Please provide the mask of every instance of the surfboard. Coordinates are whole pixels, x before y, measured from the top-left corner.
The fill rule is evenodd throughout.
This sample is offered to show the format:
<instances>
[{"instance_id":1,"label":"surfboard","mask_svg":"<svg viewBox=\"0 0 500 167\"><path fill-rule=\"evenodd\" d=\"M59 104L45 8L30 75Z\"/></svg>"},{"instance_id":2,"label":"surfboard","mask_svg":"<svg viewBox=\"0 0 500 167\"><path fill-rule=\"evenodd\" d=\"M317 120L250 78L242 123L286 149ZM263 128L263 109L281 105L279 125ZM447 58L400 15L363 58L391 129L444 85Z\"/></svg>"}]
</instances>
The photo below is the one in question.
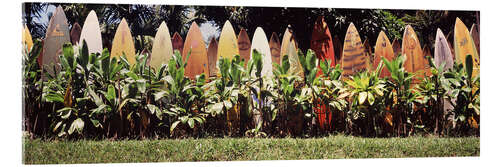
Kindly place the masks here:
<instances>
[{"instance_id":1,"label":"surfboard","mask_svg":"<svg viewBox=\"0 0 500 167\"><path fill-rule=\"evenodd\" d=\"M363 43L364 52L365 56L369 59L366 59L366 64L367 62L368 67L371 67L372 65L374 60L374 56L372 51L372 47L371 47L368 39L365 39L365 41ZM367 68L367 69L371 69L372 68Z\"/></svg>"},{"instance_id":2,"label":"surfboard","mask_svg":"<svg viewBox=\"0 0 500 167\"><path fill-rule=\"evenodd\" d=\"M382 61L382 57L386 58L387 60L392 61L394 58L394 51L389 39L386 35L384 31L381 31L378 36L377 39L375 47L374 60L372 66L372 70L375 70L380 62ZM380 74L380 77L391 77L391 74L385 65Z\"/></svg>"},{"instance_id":3,"label":"surfboard","mask_svg":"<svg viewBox=\"0 0 500 167\"><path fill-rule=\"evenodd\" d=\"M395 57L401 54L401 43L398 41L400 40L394 39L392 43L393 50Z\"/></svg>"},{"instance_id":4,"label":"surfboard","mask_svg":"<svg viewBox=\"0 0 500 167\"><path fill-rule=\"evenodd\" d=\"M251 43L249 37L245 29L241 29L238 36L238 45L240 57L241 58L245 60L245 66L250 58L251 50L250 51Z\"/></svg>"},{"instance_id":5,"label":"surfboard","mask_svg":"<svg viewBox=\"0 0 500 167\"><path fill-rule=\"evenodd\" d=\"M448 42L442 31L438 27L436 34L435 44L434 47L435 47L434 52L434 61L437 67L438 65L438 68L441 64L445 63L444 70L445 70L449 69L453 67L453 60L451 50L448 44Z\"/></svg>"},{"instance_id":6,"label":"surfboard","mask_svg":"<svg viewBox=\"0 0 500 167\"><path fill-rule=\"evenodd\" d=\"M33 45L33 42L32 37L28 28L27 25L24 25L23 31L22 34L22 46L25 47L26 47L27 51L30 52ZM23 51L24 53L24 49L23 47Z\"/></svg>"},{"instance_id":7,"label":"surfboard","mask_svg":"<svg viewBox=\"0 0 500 167\"><path fill-rule=\"evenodd\" d=\"M288 43L288 49L286 49L287 53L281 53L283 54L287 54L288 56L290 65L289 72L291 74L297 75L301 77L304 77L303 70L298 56L298 52L297 48L295 44L296 43L294 38L292 37ZM282 64L281 62L283 57L281 57L280 64Z\"/></svg>"},{"instance_id":8,"label":"surfboard","mask_svg":"<svg viewBox=\"0 0 500 167\"><path fill-rule=\"evenodd\" d=\"M275 32L273 32L269 41L269 43L271 51L272 61L274 63L280 64L280 55L281 49L280 42L278 36Z\"/></svg>"},{"instance_id":9,"label":"surfboard","mask_svg":"<svg viewBox=\"0 0 500 167\"><path fill-rule=\"evenodd\" d=\"M150 62L151 66L157 70L163 65L161 64L168 64L169 59L173 56L173 51L171 39L169 30L165 22L162 22L159 27L156 33L154 40L152 49L151 60Z\"/></svg>"},{"instance_id":10,"label":"surfboard","mask_svg":"<svg viewBox=\"0 0 500 167\"><path fill-rule=\"evenodd\" d=\"M227 20L224 25L221 31L221 33L219 39L217 51L217 59L222 57L225 58L232 59L235 55L239 54L239 50L238 41L235 34L234 30L230 22Z\"/></svg>"},{"instance_id":11,"label":"surfboard","mask_svg":"<svg viewBox=\"0 0 500 167\"><path fill-rule=\"evenodd\" d=\"M261 27L257 27L254 34L252 39L251 50L252 50L251 57L253 57L253 51L254 49L258 51L258 52L262 54L263 67L262 72L262 77L269 77L269 78L273 76L272 69L273 69L272 64L272 58L270 48L266 35L264 31ZM251 74L254 75L256 74Z\"/></svg>"},{"instance_id":12,"label":"surfboard","mask_svg":"<svg viewBox=\"0 0 500 167\"><path fill-rule=\"evenodd\" d=\"M83 40L85 40L87 44L89 53L101 53L103 48L101 33L101 32L97 16L94 10L92 10L87 16L84 22L83 26L79 40L79 44L81 45L83 44Z\"/></svg>"},{"instance_id":13,"label":"surfboard","mask_svg":"<svg viewBox=\"0 0 500 167\"><path fill-rule=\"evenodd\" d=\"M420 45L419 39L418 38L415 32L411 26L407 25L404 32L402 46L402 54L407 56L406 57L406 61L404 64L404 68L409 72L415 73L417 78L412 81L417 82L420 80L418 78L424 78L425 75L430 75L430 73L429 69L426 69L427 61L424 57L423 51Z\"/></svg>"},{"instance_id":14,"label":"surfboard","mask_svg":"<svg viewBox=\"0 0 500 167\"><path fill-rule=\"evenodd\" d=\"M341 67L342 65L342 59L341 61L342 57L343 53L342 54L343 49L343 45L341 40L340 40L338 35L335 35L333 39L333 43L335 56L335 63L336 61L338 65L339 63Z\"/></svg>"},{"instance_id":15,"label":"surfboard","mask_svg":"<svg viewBox=\"0 0 500 167\"><path fill-rule=\"evenodd\" d=\"M288 25L288 26L285 31L284 31L281 45L280 54L280 63L281 65L281 60L283 56L289 53L288 48L289 50L289 44L292 37L292 32L290 28L289 30L290 25Z\"/></svg>"},{"instance_id":16,"label":"surfboard","mask_svg":"<svg viewBox=\"0 0 500 167\"><path fill-rule=\"evenodd\" d=\"M182 54L183 52L183 47L184 43L183 39L178 32L175 32L173 36L172 37L172 46L174 51L177 50Z\"/></svg>"},{"instance_id":17,"label":"surfboard","mask_svg":"<svg viewBox=\"0 0 500 167\"><path fill-rule=\"evenodd\" d=\"M133 39L127 22L124 17L120 23L115 33L114 39L113 40L111 53L111 57L115 57L119 60L122 55L125 54L125 56L128 62L132 65L136 63L135 54L135 48Z\"/></svg>"},{"instance_id":18,"label":"surfboard","mask_svg":"<svg viewBox=\"0 0 500 167\"><path fill-rule=\"evenodd\" d=\"M347 77L353 75L358 72L368 69L369 66L367 62L368 62L369 57L367 57L364 53L365 51L358 32L356 28L353 23L350 23L350 24L347 30L346 36L344 41L342 61L343 76Z\"/></svg>"},{"instance_id":19,"label":"surfboard","mask_svg":"<svg viewBox=\"0 0 500 167\"><path fill-rule=\"evenodd\" d=\"M185 70L185 75L191 79L195 79L196 75L205 74L205 76L209 76L208 62L206 46L204 40L203 42L203 37L199 28L195 21L191 25L186 37L185 42L183 48L183 59L185 60L189 52L191 52L189 59L187 60L187 64Z\"/></svg>"},{"instance_id":20,"label":"surfboard","mask_svg":"<svg viewBox=\"0 0 500 167\"><path fill-rule=\"evenodd\" d=\"M467 28L463 22L457 17L454 30L454 47L455 49L456 59L458 62L465 63L466 54L467 55L471 54L473 61L473 72L472 77L477 76L479 73L479 65L478 54L469 32Z\"/></svg>"},{"instance_id":21,"label":"surfboard","mask_svg":"<svg viewBox=\"0 0 500 167\"><path fill-rule=\"evenodd\" d=\"M81 28L79 24L75 22L72 27L70 33L70 38L71 42L73 45L77 45L79 43L79 39L81 34Z\"/></svg>"},{"instance_id":22,"label":"surfboard","mask_svg":"<svg viewBox=\"0 0 500 167\"><path fill-rule=\"evenodd\" d=\"M471 29L470 33L475 45L476 49L478 53L478 60L480 57L480 43L479 26L477 24L473 24L471 28Z\"/></svg>"},{"instance_id":23,"label":"surfboard","mask_svg":"<svg viewBox=\"0 0 500 167\"><path fill-rule=\"evenodd\" d=\"M70 38L69 31L68 22L62 7L58 6L50 20L48 25L43 47L43 56L42 60L43 68L51 75L52 75L60 71L60 67L56 66L56 71L53 70L53 65L59 63L59 59L58 57L62 52L62 47L64 43L70 42Z\"/></svg>"},{"instance_id":24,"label":"surfboard","mask_svg":"<svg viewBox=\"0 0 500 167\"><path fill-rule=\"evenodd\" d=\"M331 60L331 65L334 66L338 62L335 62L335 58L333 44L331 34L326 22L322 16L319 16L315 22L313 29L311 38L310 47L315 53L317 58L321 60L325 60L326 59ZM317 73L320 74L321 72Z\"/></svg>"},{"instance_id":25,"label":"surfboard","mask_svg":"<svg viewBox=\"0 0 500 167\"><path fill-rule=\"evenodd\" d=\"M208 59L209 75L210 77L214 77L217 76L218 71L216 65L218 60L217 56L218 48L218 44L215 38L212 38L209 44L207 53Z\"/></svg>"}]
</instances>

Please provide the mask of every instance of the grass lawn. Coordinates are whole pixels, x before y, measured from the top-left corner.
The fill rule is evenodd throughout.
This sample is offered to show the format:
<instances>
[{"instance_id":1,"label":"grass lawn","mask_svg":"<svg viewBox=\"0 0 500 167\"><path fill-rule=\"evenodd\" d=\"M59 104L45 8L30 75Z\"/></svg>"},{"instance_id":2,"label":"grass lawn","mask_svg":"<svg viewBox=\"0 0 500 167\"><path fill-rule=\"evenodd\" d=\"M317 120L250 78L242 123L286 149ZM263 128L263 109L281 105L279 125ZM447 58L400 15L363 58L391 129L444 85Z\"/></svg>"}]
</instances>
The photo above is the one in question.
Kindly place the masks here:
<instances>
[{"instance_id":1,"label":"grass lawn","mask_svg":"<svg viewBox=\"0 0 500 167\"><path fill-rule=\"evenodd\" d=\"M183 161L220 161L243 160L281 160L304 159L366 158L388 158L411 157L431 157L480 156L480 139L476 137L450 138L422 137L396 138L367 138L337 135L321 138L301 139L287 138L273 139L239 138L198 139L134 140L110 141L106 140L98 141L89 140L69 141L59 141L53 140L49 141L24 139L23 146L23 161L27 164L79 163L113 163Z\"/></svg>"}]
</instances>

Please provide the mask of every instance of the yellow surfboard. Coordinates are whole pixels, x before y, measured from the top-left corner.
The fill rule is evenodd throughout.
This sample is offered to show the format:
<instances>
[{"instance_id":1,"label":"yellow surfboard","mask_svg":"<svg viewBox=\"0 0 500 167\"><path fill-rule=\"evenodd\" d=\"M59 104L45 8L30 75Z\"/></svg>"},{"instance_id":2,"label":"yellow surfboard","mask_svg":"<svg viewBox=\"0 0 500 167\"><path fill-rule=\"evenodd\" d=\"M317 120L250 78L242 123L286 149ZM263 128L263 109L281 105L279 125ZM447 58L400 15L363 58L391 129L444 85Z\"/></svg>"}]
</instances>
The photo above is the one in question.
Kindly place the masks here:
<instances>
[{"instance_id":1,"label":"yellow surfboard","mask_svg":"<svg viewBox=\"0 0 500 167\"><path fill-rule=\"evenodd\" d=\"M455 57L457 61L461 63L465 63L466 54L467 55L471 55L473 60L473 77L477 76L479 73L479 65L478 54L468 30L464 23L457 17L454 30L454 39Z\"/></svg>"},{"instance_id":2,"label":"yellow surfboard","mask_svg":"<svg viewBox=\"0 0 500 167\"><path fill-rule=\"evenodd\" d=\"M117 29L113 40L111 53L111 57L115 57L119 60L124 53L130 65L134 65L136 63L134 42L127 22L124 17L120 23Z\"/></svg>"},{"instance_id":3,"label":"yellow surfboard","mask_svg":"<svg viewBox=\"0 0 500 167\"><path fill-rule=\"evenodd\" d=\"M390 41L384 32L385 31L381 31L378 36L375 47L375 51L374 60L372 66L372 70L375 70L381 61L382 61L382 57L386 58L387 60L391 61L395 58L393 48ZM386 68L385 65L380 74L380 77L390 77L391 73L388 71L387 66Z\"/></svg>"},{"instance_id":4,"label":"yellow surfboard","mask_svg":"<svg viewBox=\"0 0 500 167\"><path fill-rule=\"evenodd\" d=\"M169 60L172 56L173 52L170 34L165 22L162 22L159 27L156 33L153 44L152 50L151 59L150 63L153 68L157 70L163 65L161 64L167 64Z\"/></svg>"},{"instance_id":5,"label":"yellow surfboard","mask_svg":"<svg viewBox=\"0 0 500 167\"><path fill-rule=\"evenodd\" d=\"M219 58L223 57L224 58L232 59L235 55L239 54L238 40L237 39L233 28L230 22L227 20L224 25L221 32L219 39L217 53L217 57Z\"/></svg>"},{"instance_id":6,"label":"yellow surfboard","mask_svg":"<svg viewBox=\"0 0 500 167\"><path fill-rule=\"evenodd\" d=\"M86 42L88 47L89 53L101 53L103 48L101 32L97 16L94 10L92 10L87 16L83 25L83 26L80 37L79 45L82 45L84 39Z\"/></svg>"},{"instance_id":7,"label":"yellow surfboard","mask_svg":"<svg viewBox=\"0 0 500 167\"><path fill-rule=\"evenodd\" d=\"M185 75L191 79L195 79L196 75L200 75L200 74L204 73L207 78L209 74L207 52L205 42L203 41L203 37L198 25L194 22L193 22L187 34L183 48L183 59L187 62L185 70ZM191 53L188 60L186 61L186 57L190 51Z\"/></svg>"},{"instance_id":8,"label":"yellow surfboard","mask_svg":"<svg viewBox=\"0 0 500 167\"><path fill-rule=\"evenodd\" d=\"M27 51L30 52L33 45L33 42L32 37L28 28L26 24L23 29L22 36L23 51L24 51L24 47L26 47Z\"/></svg>"}]
</instances>

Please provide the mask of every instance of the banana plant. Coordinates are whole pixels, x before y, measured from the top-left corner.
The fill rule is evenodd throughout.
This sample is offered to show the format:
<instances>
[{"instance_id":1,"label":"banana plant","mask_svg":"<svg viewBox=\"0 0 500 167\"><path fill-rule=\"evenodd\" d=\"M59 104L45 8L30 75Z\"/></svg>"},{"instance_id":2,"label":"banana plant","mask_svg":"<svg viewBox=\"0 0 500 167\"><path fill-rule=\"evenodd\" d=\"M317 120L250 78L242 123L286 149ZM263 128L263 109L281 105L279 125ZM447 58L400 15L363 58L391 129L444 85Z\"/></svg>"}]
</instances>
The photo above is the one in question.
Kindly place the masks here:
<instances>
[{"instance_id":1,"label":"banana plant","mask_svg":"<svg viewBox=\"0 0 500 167\"><path fill-rule=\"evenodd\" d=\"M35 120L40 116L41 112L35 112L41 110L41 99L43 82L41 82L41 70L37 60L42 50L42 45L40 40L35 40L32 48L23 48L22 61L22 70L23 78L22 83L23 115L23 127L27 132L31 134L35 134ZM22 46L27 46L26 44Z\"/></svg>"},{"instance_id":2,"label":"banana plant","mask_svg":"<svg viewBox=\"0 0 500 167\"><path fill-rule=\"evenodd\" d=\"M473 66L472 59L472 55L467 55L466 60L464 64L460 63L456 63L450 71L444 73L445 81L446 79L445 85L449 85L448 91L450 91L450 94L447 94L447 100L452 104L455 121L457 122L457 129L459 132L466 133L470 130L478 134L479 130L480 102L480 78L478 74L476 77L472 77ZM457 99L454 101L450 99L456 98Z\"/></svg>"},{"instance_id":3,"label":"banana plant","mask_svg":"<svg viewBox=\"0 0 500 167\"><path fill-rule=\"evenodd\" d=\"M263 131L268 131L273 128L271 126L272 121L274 121L277 111L275 106L272 102L275 95L272 90L274 86L273 85L272 78L266 76L262 76L263 60L261 53L254 49L252 55L252 57L247 64L248 74L252 74L250 76L249 82L246 87L248 88L251 93L249 96L250 97L249 104L249 111L253 116L255 128L258 124L262 123L262 127Z\"/></svg>"},{"instance_id":4,"label":"banana plant","mask_svg":"<svg viewBox=\"0 0 500 167\"><path fill-rule=\"evenodd\" d=\"M406 55L400 55L391 61L388 60L383 57L382 59L389 72L391 73L391 77L389 79L386 83L387 91L387 102L390 106L391 113L396 119L394 126L397 127L397 136L401 136L401 128L405 136L409 135L408 134L407 128L411 122L408 115L409 114L413 113L413 104L416 100L417 94L415 90L411 88L411 83L415 75L415 74L409 72L405 69L403 65L406 60Z\"/></svg>"},{"instance_id":5,"label":"banana plant","mask_svg":"<svg viewBox=\"0 0 500 167\"><path fill-rule=\"evenodd\" d=\"M200 127L205 123L207 114L204 113L202 104L205 100L203 94L203 90L202 86L205 82L205 75L203 74L196 77L195 83L192 83L192 81L184 75L186 65L190 55L190 51L184 60L179 51L175 51L174 56L169 61L166 69L167 71L166 75L163 79L166 85L166 90L159 91L154 94L156 101L163 98L166 100L166 104L165 108L162 112L168 115L171 123L170 128L170 135L174 136L176 128L181 126L180 130L187 130L192 133L196 127L197 122Z\"/></svg>"},{"instance_id":6,"label":"banana plant","mask_svg":"<svg viewBox=\"0 0 500 167\"><path fill-rule=\"evenodd\" d=\"M320 90L318 85L320 85L320 80L318 76L317 78L319 60L317 59L315 54L313 50L308 49L306 55L303 54L301 50L298 51L299 59L301 65L304 72L304 86L301 90L300 95L296 97L296 99L302 107L303 110L305 111L304 116L309 124L309 135L312 135L313 129L313 121L317 116L314 110L314 106L318 106L320 104L320 100L317 99L319 94L320 94Z\"/></svg>"},{"instance_id":7,"label":"banana plant","mask_svg":"<svg viewBox=\"0 0 500 167\"><path fill-rule=\"evenodd\" d=\"M425 126L434 127L434 134L436 135L441 134L444 124L444 97L446 92L445 88L449 88L449 85L443 85L446 84L444 76L443 76L445 64L443 63L438 68L433 59L434 58L428 57L428 62L431 67L431 76L424 78L424 80L416 86L417 94L418 96L416 101L420 104L423 111L419 113L419 117L429 118L430 119L418 120L411 121L413 122L422 128L425 128ZM434 121L431 121L430 118L434 118Z\"/></svg>"},{"instance_id":8,"label":"banana plant","mask_svg":"<svg viewBox=\"0 0 500 167\"><path fill-rule=\"evenodd\" d=\"M341 79L342 70L339 63L333 68L331 64L331 60L320 61L320 67L323 73L320 79L320 92L319 96L323 104L328 104L327 122L329 123L329 129L343 129L343 125L345 125L345 115L344 110L346 110L348 105L346 98L349 94L343 83L340 79ZM335 123L338 126L334 127Z\"/></svg>"},{"instance_id":9,"label":"banana plant","mask_svg":"<svg viewBox=\"0 0 500 167\"><path fill-rule=\"evenodd\" d=\"M379 128L376 124L376 118L380 117L382 113L384 107L383 103L384 99L383 98L386 84L383 80L379 79L380 70L381 70L384 64L380 63L375 71L372 72L364 71L356 74L345 81L348 87L350 93L349 98L351 102L351 109L348 113L350 122L356 122L359 118L360 122L358 123L365 127L361 127L361 131L366 135L377 136L377 129Z\"/></svg>"},{"instance_id":10,"label":"banana plant","mask_svg":"<svg viewBox=\"0 0 500 167\"><path fill-rule=\"evenodd\" d=\"M275 88L277 95L274 103L276 104L278 112L277 114L280 118L279 122L279 126L274 126L278 128L278 131L281 133L286 130L288 134L292 133L298 136L302 129L304 118L302 109L297 101L295 97L300 94L300 90L298 87L297 80L300 80L300 77L295 74L292 74L289 72L290 66L288 55L284 55L282 59L282 63L281 65L274 63L275 69L273 72L274 76L277 79L274 80L276 88Z\"/></svg>"}]
</instances>

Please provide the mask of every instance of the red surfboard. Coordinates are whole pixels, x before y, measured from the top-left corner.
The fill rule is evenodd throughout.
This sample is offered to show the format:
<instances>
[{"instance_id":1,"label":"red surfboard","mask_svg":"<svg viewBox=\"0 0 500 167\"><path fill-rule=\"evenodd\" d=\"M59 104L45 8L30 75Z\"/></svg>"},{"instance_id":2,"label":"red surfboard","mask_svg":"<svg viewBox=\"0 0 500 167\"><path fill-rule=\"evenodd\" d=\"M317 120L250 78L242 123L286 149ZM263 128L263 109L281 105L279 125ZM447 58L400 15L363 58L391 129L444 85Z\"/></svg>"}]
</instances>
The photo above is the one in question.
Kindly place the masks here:
<instances>
[{"instance_id":1,"label":"red surfboard","mask_svg":"<svg viewBox=\"0 0 500 167\"><path fill-rule=\"evenodd\" d=\"M183 52L183 48L184 42L182 38L178 32L175 32L172 38L172 46L174 51L177 50L182 54Z\"/></svg>"},{"instance_id":2,"label":"red surfboard","mask_svg":"<svg viewBox=\"0 0 500 167\"><path fill-rule=\"evenodd\" d=\"M333 67L336 64L333 43L330 31L325 20L323 16L319 16L315 22L312 33L311 38L310 47L315 53L317 58L321 60L330 60ZM329 130L331 125L331 116L330 107L322 102L315 109L316 114L318 115L317 119L318 119L320 129L325 130ZM322 74L321 70L319 70L318 75Z\"/></svg>"},{"instance_id":3,"label":"red surfboard","mask_svg":"<svg viewBox=\"0 0 500 167\"><path fill-rule=\"evenodd\" d=\"M71 30L70 34L71 42L74 46L75 45L79 42L80 38L81 30L82 30L79 24L78 23L74 23Z\"/></svg>"}]
</instances>

